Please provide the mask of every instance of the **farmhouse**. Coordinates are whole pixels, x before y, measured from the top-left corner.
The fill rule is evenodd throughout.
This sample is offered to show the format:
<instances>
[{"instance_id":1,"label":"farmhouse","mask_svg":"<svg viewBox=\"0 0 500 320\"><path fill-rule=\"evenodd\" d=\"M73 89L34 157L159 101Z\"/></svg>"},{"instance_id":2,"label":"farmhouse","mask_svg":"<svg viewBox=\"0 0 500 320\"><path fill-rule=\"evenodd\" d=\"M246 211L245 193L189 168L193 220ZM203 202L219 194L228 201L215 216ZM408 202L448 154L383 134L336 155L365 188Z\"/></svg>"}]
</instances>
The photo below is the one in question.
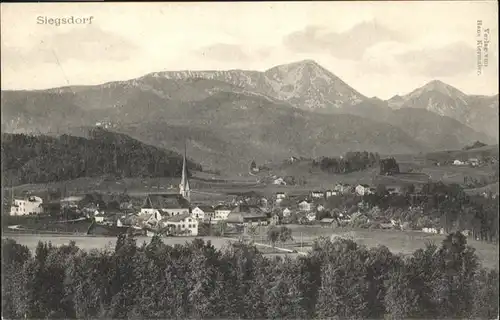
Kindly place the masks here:
<instances>
[{"instance_id":1,"label":"farmhouse","mask_svg":"<svg viewBox=\"0 0 500 320\"><path fill-rule=\"evenodd\" d=\"M282 216L279 215L281 214L276 213L274 214L273 214L269 220L269 223L272 225L276 225L280 224L282 220Z\"/></svg>"},{"instance_id":2,"label":"farmhouse","mask_svg":"<svg viewBox=\"0 0 500 320\"><path fill-rule=\"evenodd\" d=\"M284 192L277 192L275 196L277 200L280 199L285 199L286 197L286 193Z\"/></svg>"},{"instance_id":3,"label":"farmhouse","mask_svg":"<svg viewBox=\"0 0 500 320\"><path fill-rule=\"evenodd\" d=\"M47 214L56 214L61 212L61 205L59 201L54 202L53 200L53 202L43 203L41 205L43 209L43 213Z\"/></svg>"},{"instance_id":4,"label":"farmhouse","mask_svg":"<svg viewBox=\"0 0 500 320\"><path fill-rule=\"evenodd\" d=\"M431 227L425 227L427 228L423 228L422 231L426 233L443 234L444 234L444 229L439 229Z\"/></svg>"},{"instance_id":5,"label":"farmhouse","mask_svg":"<svg viewBox=\"0 0 500 320\"><path fill-rule=\"evenodd\" d=\"M312 208L312 202L309 200L305 199L298 202L298 207L300 211L306 212L310 212Z\"/></svg>"},{"instance_id":6,"label":"farmhouse","mask_svg":"<svg viewBox=\"0 0 500 320\"><path fill-rule=\"evenodd\" d=\"M288 208L284 208L282 212L283 217L289 217L291 215L292 211Z\"/></svg>"},{"instance_id":7,"label":"farmhouse","mask_svg":"<svg viewBox=\"0 0 500 320\"><path fill-rule=\"evenodd\" d=\"M458 160L454 160L453 165L459 166L461 165L465 165L465 164L464 162L457 159Z\"/></svg>"},{"instance_id":8,"label":"farmhouse","mask_svg":"<svg viewBox=\"0 0 500 320\"><path fill-rule=\"evenodd\" d=\"M69 196L71 197L67 197L60 200L60 203L62 208L66 207L73 208L77 208L79 204L84 198L85 197L79 196Z\"/></svg>"},{"instance_id":9,"label":"farmhouse","mask_svg":"<svg viewBox=\"0 0 500 320\"><path fill-rule=\"evenodd\" d=\"M227 219L229 214L231 213L232 209L230 206L225 205L221 204L223 205L219 205L214 208L214 215L211 219L212 222L222 221Z\"/></svg>"},{"instance_id":10,"label":"farmhouse","mask_svg":"<svg viewBox=\"0 0 500 320\"><path fill-rule=\"evenodd\" d=\"M306 219L310 222L315 221L316 219L316 214L313 212L309 212L306 217Z\"/></svg>"},{"instance_id":11,"label":"farmhouse","mask_svg":"<svg viewBox=\"0 0 500 320\"><path fill-rule=\"evenodd\" d=\"M336 184L333 191L335 191L342 194L347 193L351 191L351 186L349 184L339 183L337 184Z\"/></svg>"},{"instance_id":12,"label":"farmhouse","mask_svg":"<svg viewBox=\"0 0 500 320\"><path fill-rule=\"evenodd\" d=\"M21 215L32 215L39 214L43 213L43 201L40 197L34 196L30 196L23 199L14 199L10 211L10 215L20 216Z\"/></svg>"},{"instance_id":13,"label":"farmhouse","mask_svg":"<svg viewBox=\"0 0 500 320\"><path fill-rule=\"evenodd\" d=\"M320 222L321 226L330 227L337 227L338 225L337 219L331 218L323 218Z\"/></svg>"},{"instance_id":14,"label":"farmhouse","mask_svg":"<svg viewBox=\"0 0 500 320\"><path fill-rule=\"evenodd\" d=\"M324 197L324 193L321 191L312 191L310 195L311 197L315 199L319 199Z\"/></svg>"},{"instance_id":15,"label":"farmhouse","mask_svg":"<svg viewBox=\"0 0 500 320\"><path fill-rule=\"evenodd\" d=\"M476 158L471 158L469 159L468 159L467 163L472 166L475 167L479 165L480 163L480 161Z\"/></svg>"},{"instance_id":16,"label":"farmhouse","mask_svg":"<svg viewBox=\"0 0 500 320\"><path fill-rule=\"evenodd\" d=\"M332 190L329 190L325 191L325 198L330 198L331 196L336 195L336 192L334 195L334 191Z\"/></svg>"},{"instance_id":17,"label":"farmhouse","mask_svg":"<svg viewBox=\"0 0 500 320\"><path fill-rule=\"evenodd\" d=\"M399 195L403 193L403 187L398 185L389 185L385 187L387 191L390 195Z\"/></svg>"},{"instance_id":18,"label":"farmhouse","mask_svg":"<svg viewBox=\"0 0 500 320\"><path fill-rule=\"evenodd\" d=\"M286 183L283 178L280 177L280 178L275 179L273 182L273 184L278 185L286 185Z\"/></svg>"},{"instance_id":19,"label":"farmhouse","mask_svg":"<svg viewBox=\"0 0 500 320\"><path fill-rule=\"evenodd\" d=\"M188 212L181 214L166 218L161 221L161 224L166 228L174 235L194 236L198 235L198 220L193 218Z\"/></svg>"},{"instance_id":20,"label":"farmhouse","mask_svg":"<svg viewBox=\"0 0 500 320\"><path fill-rule=\"evenodd\" d=\"M231 224L256 225L268 225L268 217L258 206L239 205L231 211L227 218L227 222Z\"/></svg>"},{"instance_id":21,"label":"farmhouse","mask_svg":"<svg viewBox=\"0 0 500 320\"><path fill-rule=\"evenodd\" d=\"M201 206L196 206L193 210L192 208L191 216L196 219L198 219L204 221L209 219L209 218L214 216L215 212L214 208L210 206L205 206L199 205Z\"/></svg>"},{"instance_id":22,"label":"farmhouse","mask_svg":"<svg viewBox=\"0 0 500 320\"><path fill-rule=\"evenodd\" d=\"M358 195L364 196L366 194L370 194L371 192L370 187L368 185L364 184L361 184L356 186L355 191Z\"/></svg>"},{"instance_id":23,"label":"farmhouse","mask_svg":"<svg viewBox=\"0 0 500 320\"><path fill-rule=\"evenodd\" d=\"M141 208L140 215L147 214L154 214L158 213L162 216L172 216L189 213L189 202L179 194L151 194L146 197L144 204Z\"/></svg>"}]
</instances>

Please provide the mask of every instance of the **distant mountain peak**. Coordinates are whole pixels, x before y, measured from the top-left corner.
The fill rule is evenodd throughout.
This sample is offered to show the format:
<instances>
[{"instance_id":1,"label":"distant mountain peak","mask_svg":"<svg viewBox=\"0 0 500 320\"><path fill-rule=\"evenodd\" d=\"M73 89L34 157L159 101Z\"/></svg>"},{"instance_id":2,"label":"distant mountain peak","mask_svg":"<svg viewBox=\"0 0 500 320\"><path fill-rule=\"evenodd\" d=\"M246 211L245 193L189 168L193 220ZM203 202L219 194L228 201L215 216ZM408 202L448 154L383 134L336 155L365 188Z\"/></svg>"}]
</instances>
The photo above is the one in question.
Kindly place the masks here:
<instances>
[{"instance_id":1,"label":"distant mountain peak","mask_svg":"<svg viewBox=\"0 0 500 320\"><path fill-rule=\"evenodd\" d=\"M318 67L322 69L324 69L321 65L314 60L310 59L305 59L303 60L295 61L288 63L279 65L268 69L267 71L277 68L284 67L300 67L309 66Z\"/></svg>"},{"instance_id":2,"label":"distant mountain peak","mask_svg":"<svg viewBox=\"0 0 500 320\"><path fill-rule=\"evenodd\" d=\"M448 84L447 84L440 80L432 80L423 86L413 91L410 95L419 94L423 92L438 92L446 95L451 97L454 96L459 98L464 99L466 95L462 92L456 88Z\"/></svg>"}]
</instances>

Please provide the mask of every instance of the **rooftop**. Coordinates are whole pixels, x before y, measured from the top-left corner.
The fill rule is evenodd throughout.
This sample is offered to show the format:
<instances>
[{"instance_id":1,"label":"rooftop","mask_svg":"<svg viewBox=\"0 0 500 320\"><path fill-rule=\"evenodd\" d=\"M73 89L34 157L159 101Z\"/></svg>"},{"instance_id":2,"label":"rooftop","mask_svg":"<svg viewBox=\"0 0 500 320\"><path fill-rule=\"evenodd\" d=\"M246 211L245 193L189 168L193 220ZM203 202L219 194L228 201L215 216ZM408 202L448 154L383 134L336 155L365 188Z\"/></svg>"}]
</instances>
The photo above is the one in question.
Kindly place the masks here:
<instances>
[{"instance_id":1,"label":"rooftop","mask_svg":"<svg viewBox=\"0 0 500 320\"><path fill-rule=\"evenodd\" d=\"M143 207L141 208L148 209L176 209L180 208L185 209L189 208L189 202L179 194L151 194L146 197Z\"/></svg>"},{"instance_id":2,"label":"rooftop","mask_svg":"<svg viewBox=\"0 0 500 320\"><path fill-rule=\"evenodd\" d=\"M211 206L203 205L198 205L200 206L196 206L195 208L199 208L201 210L205 212L213 212L214 210L215 209Z\"/></svg>"},{"instance_id":3,"label":"rooftop","mask_svg":"<svg viewBox=\"0 0 500 320\"><path fill-rule=\"evenodd\" d=\"M179 222L187 218L191 218L191 215L187 213L183 214L181 214L173 216L174 217L170 217L166 220L169 222ZM194 218L193 221L195 220Z\"/></svg>"},{"instance_id":4,"label":"rooftop","mask_svg":"<svg viewBox=\"0 0 500 320\"><path fill-rule=\"evenodd\" d=\"M228 205L221 204L214 207L216 208L213 209L218 210L232 210L232 208Z\"/></svg>"},{"instance_id":5,"label":"rooftop","mask_svg":"<svg viewBox=\"0 0 500 320\"><path fill-rule=\"evenodd\" d=\"M246 219L259 218L263 219L267 219L267 214L262 211L259 207L255 206L243 205L239 205L241 206L236 207L229 215L227 219L228 222L243 222L245 218Z\"/></svg>"}]
</instances>

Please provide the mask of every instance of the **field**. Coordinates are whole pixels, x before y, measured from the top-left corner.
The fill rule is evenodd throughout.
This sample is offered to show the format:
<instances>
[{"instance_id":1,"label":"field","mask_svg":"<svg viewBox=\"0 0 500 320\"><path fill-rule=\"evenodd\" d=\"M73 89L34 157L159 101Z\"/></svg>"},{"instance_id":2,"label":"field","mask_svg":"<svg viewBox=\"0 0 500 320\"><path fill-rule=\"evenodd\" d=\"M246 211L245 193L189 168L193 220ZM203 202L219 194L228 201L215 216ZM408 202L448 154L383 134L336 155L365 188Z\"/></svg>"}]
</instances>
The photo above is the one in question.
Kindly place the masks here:
<instances>
[{"instance_id":1,"label":"field","mask_svg":"<svg viewBox=\"0 0 500 320\"><path fill-rule=\"evenodd\" d=\"M420 248L424 248L427 242L432 242L439 246L445 235L430 234L416 231L378 230L356 229L335 229L318 226L296 225L288 225L292 230L293 241L285 244L276 244L279 248L294 249L299 252L306 252L310 250L314 240L322 236L327 237L336 236L351 239L362 245L369 247L374 247L381 245L388 247L393 253L410 254ZM116 237L89 236L53 235L9 234L4 233L1 238L11 238L33 250L36 248L38 241L49 241L54 245L61 245L68 244L72 239L80 248L88 250L109 248L113 249L116 242ZM476 249L476 253L485 267L499 267L499 254L497 245L476 241L469 238L467 243ZM237 239L210 237L197 237L210 242L218 249L228 245L229 241L236 241ZM192 241L195 237L170 237L161 239L168 245L182 244ZM253 238L255 242L265 245L271 245L266 239L267 228L262 227ZM259 250L268 256L285 255L275 250L264 246L258 246ZM138 246L144 242L148 243L152 239L147 237L136 237ZM298 254L286 254L290 256L295 256Z\"/></svg>"},{"instance_id":2,"label":"field","mask_svg":"<svg viewBox=\"0 0 500 320\"><path fill-rule=\"evenodd\" d=\"M395 155L402 173L395 176L378 176L379 167L367 169L363 171L344 174L336 174L326 173L312 166L311 160L301 160L292 164L278 163L266 164L270 168L253 175L248 172L215 174L206 172L192 172L193 176L190 180L192 191L192 201L196 203L206 203L231 200L234 193L255 192L263 196L269 196L281 190L290 194L303 194L315 189L325 190L333 188L336 183L365 184L425 183L429 180L463 184L465 176L469 176L478 179L492 175L498 169L495 165L473 168L467 166L435 165L435 161L442 161L459 158L466 158L485 154L489 155L498 156L498 145L464 151L460 150L435 152L426 154L406 155ZM89 192L116 193L126 192L133 196L141 196L148 193L169 192L176 192L180 177L168 178L126 178L117 180L99 177L93 178L81 178L73 180L43 184L32 184L13 187L16 195L26 191L35 193L53 189L65 190L68 195L84 194ZM272 185L272 176L280 177L293 176L298 181L303 180L306 184L289 186Z\"/></svg>"},{"instance_id":3,"label":"field","mask_svg":"<svg viewBox=\"0 0 500 320\"><path fill-rule=\"evenodd\" d=\"M427 242L432 242L439 246L445 236L414 231L382 230L354 229L334 229L326 227L302 225L288 225L292 230L293 242L282 246L282 247L296 250L306 252L310 250L314 239L321 237L329 237L336 236L351 239L360 244L370 247L374 247L381 245L388 247L393 253L410 254L420 248L424 248ZM476 249L476 253L484 266L498 268L499 264L498 260L499 258L498 245L490 244L469 239L467 239L469 245ZM255 242L265 238L265 228L261 228L261 233L254 236Z\"/></svg>"},{"instance_id":4,"label":"field","mask_svg":"<svg viewBox=\"0 0 500 320\"><path fill-rule=\"evenodd\" d=\"M484 192L488 193L490 192L494 194L499 194L499 184L497 181L496 183L490 184L483 187L471 189L467 189L464 191L471 195L476 194L481 194Z\"/></svg>"},{"instance_id":5,"label":"field","mask_svg":"<svg viewBox=\"0 0 500 320\"><path fill-rule=\"evenodd\" d=\"M97 249L103 249L108 248L113 250L116 243L116 237L84 236L45 235L15 234L2 234L2 238L10 238L23 245L25 245L31 250L35 250L36 247L39 241L46 242L50 242L54 245L58 246L63 245L67 245L71 241L75 241L76 245L82 249L86 250ZM167 238L162 238L165 243L170 245L181 244L192 241L196 237L169 237ZM216 248L221 248L228 244L228 240L223 238L211 237L198 237L206 241L210 241ZM142 245L144 242L149 243L152 239L149 237L137 237L136 239L138 245Z\"/></svg>"}]
</instances>

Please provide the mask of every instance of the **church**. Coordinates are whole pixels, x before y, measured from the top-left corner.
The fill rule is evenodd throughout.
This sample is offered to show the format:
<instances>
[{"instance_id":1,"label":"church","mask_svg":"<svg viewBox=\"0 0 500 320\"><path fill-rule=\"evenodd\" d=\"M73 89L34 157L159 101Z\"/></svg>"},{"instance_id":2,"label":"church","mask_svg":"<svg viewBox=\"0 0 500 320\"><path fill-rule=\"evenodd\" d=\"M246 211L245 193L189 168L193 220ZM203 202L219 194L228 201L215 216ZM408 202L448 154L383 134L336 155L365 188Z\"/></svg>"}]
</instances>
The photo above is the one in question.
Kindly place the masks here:
<instances>
[{"instance_id":1,"label":"church","mask_svg":"<svg viewBox=\"0 0 500 320\"><path fill-rule=\"evenodd\" d=\"M139 216L154 215L159 220L183 214L189 214L190 208L190 188L188 176L186 150L184 153L182 171L181 180L179 186L179 194L149 194L146 198L140 212Z\"/></svg>"}]
</instances>

